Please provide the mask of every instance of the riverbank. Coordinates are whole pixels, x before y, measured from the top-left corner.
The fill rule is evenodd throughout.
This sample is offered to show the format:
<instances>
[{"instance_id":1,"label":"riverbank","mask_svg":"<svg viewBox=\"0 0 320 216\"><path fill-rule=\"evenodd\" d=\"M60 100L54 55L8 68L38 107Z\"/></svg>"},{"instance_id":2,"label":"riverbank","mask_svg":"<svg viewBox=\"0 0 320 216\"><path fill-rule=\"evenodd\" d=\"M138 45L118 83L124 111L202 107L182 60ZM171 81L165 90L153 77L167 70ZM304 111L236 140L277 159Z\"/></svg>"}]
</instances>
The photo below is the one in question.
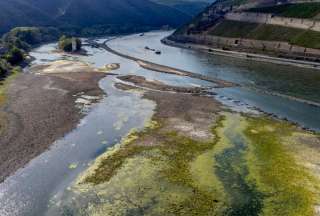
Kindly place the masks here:
<instances>
[{"instance_id":1,"label":"riverbank","mask_svg":"<svg viewBox=\"0 0 320 216\"><path fill-rule=\"evenodd\" d=\"M41 74L41 70L33 71L30 73L19 74L7 84L6 94L6 101L1 106L1 115L5 121L1 121L1 136L0 145L1 149L0 156L0 182L26 164L32 159L46 150L58 139L62 137L76 127L82 117L90 104L98 101L102 97L104 93L99 87L98 83L100 79L106 76L106 74L97 72L86 72L82 71L78 72L76 67L72 73L62 73L57 68L56 73ZM54 65L54 63L49 64Z\"/></svg>"},{"instance_id":2,"label":"riverbank","mask_svg":"<svg viewBox=\"0 0 320 216\"><path fill-rule=\"evenodd\" d=\"M116 55L136 62L140 67L157 72L163 73L172 74L180 76L186 76L214 83L215 84L215 88L219 88L230 87L238 86L237 84L227 81L203 75L199 73L195 73L176 68L158 64L138 58L124 54L110 48L107 44L110 40L108 40L101 44L95 42L90 40L89 43L91 46L98 47L102 48L111 53Z\"/></svg>"},{"instance_id":3,"label":"riverbank","mask_svg":"<svg viewBox=\"0 0 320 216\"><path fill-rule=\"evenodd\" d=\"M48 211L53 214L62 213L104 215L108 214L127 215L207 215L257 215L261 213L268 215L303 215L310 216L319 215L320 193L319 183L320 179L319 169L320 139L318 135L306 132L288 123L262 116L247 116L225 110L222 105L210 97L172 92L161 92L156 87L154 92L151 85L149 90L141 89L146 99L156 102L157 106L154 115L143 131L133 131L120 143L107 151L91 165L66 192L61 200ZM126 84L120 83L117 87L127 91L138 89L143 83Z\"/></svg>"},{"instance_id":4,"label":"riverbank","mask_svg":"<svg viewBox=\"0 0 320 216\"><path fill-rule=\"evenodd\" d=\"M199 87L185 87L171 86L159 81L153 80L147 80L145 77L133 75L125 75L127 76L123 76L117 77L118 79L123 81L126 83L132 83L137 86L141 88L162 91L180 93L184 93L198 95L203 95L208 94L207 88ZM118 85L120 84L119 82Z\"/></svg>"},{"instance_id":5,"label":"riverbank","mask_svg":"<svg viewBox=\"0 0 320 216\"><path fill-rule=\"evenodd\" d=\"M274 57L266 55L249 53L245 52L226 50L214 48L210 46L192 43L180 43L167 39L169 38L164 38L161 42L167 45L181 48L197 50L198 51L204 52L210 54L212 54L237 58L253 61L262 62L272 63L282 65L286 65L304 68L315 69L320 69L320 63L308 61L290 59L288 58L282 58Z\"/></svg>"}]
</instances>

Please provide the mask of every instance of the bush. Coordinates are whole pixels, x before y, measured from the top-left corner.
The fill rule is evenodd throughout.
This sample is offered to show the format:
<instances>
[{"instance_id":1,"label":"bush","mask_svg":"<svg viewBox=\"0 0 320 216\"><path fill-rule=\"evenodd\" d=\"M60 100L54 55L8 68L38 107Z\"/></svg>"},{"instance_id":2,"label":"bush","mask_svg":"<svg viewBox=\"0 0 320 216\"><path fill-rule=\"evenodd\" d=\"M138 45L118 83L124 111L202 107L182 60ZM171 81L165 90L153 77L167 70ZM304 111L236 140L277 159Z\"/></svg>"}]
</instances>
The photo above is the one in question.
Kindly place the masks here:
<instances>
[{"instance_id":1,"label":"bush","mask_svg":"<svg viewBox=\"0 0 320 216\"><path fill-rule=\"evenodd\" d=\"M70 52L77 51L81 50L82 43L80 39L79 38L69 37L68 37L64 35L65 36L62 36L59 40L59 45L58 43L59 49L60 49L66 52ZM75 40L76 46L74 51L72 45Z\"/></svg>"},{"instance_id":2,"label":"bush","mask_svg":"<svg viewBox=\"0 0 320 216\"><path fill-rule=\"evenodd\" d=\"M10 63L12 65L16 65L20 63L24 60L24 55L22 51L18 48L17 47L13 47L7 52L9 53L6 53L4 57L6 61Z\"/></svg>"},{"instance_id":3,"label":"bush","mask_svg":"<svg viewBox=\"0 0 320 216\"><path fill-rule=\"evenodd\" d=\"M8 72L10 70L10 66L4 59L0 59L0 78L4 77Z\"/></svg>"},{"instance_id":4,"label":"bush","mask_svg":"<svg viewBox=\"0 0 320 216\"><path fill-rule=\"evenodd\" d=\"M3 36L3 42L9 46L14 46L21 49L25 50L29 50L33 46L58 39L60 35L60 32L55 28L49 28L29 27L18 27L13 29L9 32Z\"/></svg>"}]
</instances>

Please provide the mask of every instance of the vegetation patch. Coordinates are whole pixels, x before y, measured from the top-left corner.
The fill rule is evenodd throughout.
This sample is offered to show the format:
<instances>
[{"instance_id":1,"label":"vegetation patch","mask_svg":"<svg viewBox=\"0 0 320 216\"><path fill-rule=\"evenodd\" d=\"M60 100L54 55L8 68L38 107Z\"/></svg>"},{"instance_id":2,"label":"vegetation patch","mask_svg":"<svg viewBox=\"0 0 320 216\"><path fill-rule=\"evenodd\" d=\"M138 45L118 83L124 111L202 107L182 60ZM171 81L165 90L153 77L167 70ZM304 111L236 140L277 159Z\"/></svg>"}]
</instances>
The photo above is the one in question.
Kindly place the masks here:
<instances>
[{"instance_id":1,"label":"vegetation patch","mask_svg":"<svg viewBox=\"0 0 320 216\"><path fill-rule=\"evenodd\" d=\"M3 36L3 41L6 45L7 46L14 46L20 49L25 50L29 50L34 46L47 42L57 40L61 34L59 30L55 28L51 28L31 27L16 27L18 28L14 28Z\"/></svg>"},{"instance_id":2,"label":"vegetation patch","mask_svg":"<svg viewBox=\"0 0 320 216\"><path fill-rule=\"evenodd\" d=\"M221 118L212 130L213 138L208 140L201 141L182 135L176 131L166 131L164 122L152 121L146 129L140 132L134 131L118 146L110 150L96 162L94 170L81 179L78 184L73 187L74 195L71 199L71 203L64 202L63 210L75 214L103 215L215 215L291 215L313 215L319 190L316 186L318 182L302 164L295 155L299 155L303 149L292 148L286 143L287 137L293 137L293 132L297 130L294 126L263 117L246 117L239 114L223 113L225 117ZM153 145L146 145L146 141L152 137ZM84 201L89 204L84 208L78 208ZM309 139L309 135L305 137L298 134L305 139ZM300 145L295 135L297 142L293 145Z\"/></svg>"},{"instance_id":3,"label":"vegetation patch","mask_svg":"<svg viewBox=\"0 0 320 216\"><path fill-rule=\"evenodd\" d=\"M80 39L79 38L63 36L59 39L58 46L60 47L58 48L66 52L73 52L80 51L82 46L82 43Z\"/></svg>"},{"instance_id":4,"label":"vegetation patch","mask_svg":"<svg viewBox=\"0 0 320 216\"><path fill-rule=\"evenodd\" d=\"M209 32L209 34L219 36L226 37L243 38L247 37L248 33L252 31L260 25L256 23L249 23L237 21L225 20L221 22L215 28Z\"/></svg>"},{"instance_id":5,"label":"vegetation patch","mask_svg":"<svg viewBox=\"0 0 320 216\"><path fill-rule=\"evenodd\" d=\"M0 81L0 106L4 104L6 100L6 95L8 86L10 83L17 75L20 71L20 68L16 67L17 68L13 68L10 72L10 75L7 79Z\"/></svg>"},{"instance_id":6,"label":"vegetation patch","mask_svg":"<svg viewBox=\"0 0 320 216\"><path fill-rule=\"evenodd\" d=\"M253 8L252 8L247 11L253 12L266 13L270 13L275 14L280 16L296 18L312 18L316 16L320 13L320 3L315 2L313 3L306 3L292 4L278 5L269 7Z\"/></svg>"},{"instance_id":7,"label":"vegetation patch","mask_svg":"<svg viewBox=\"0 0 320 216\"><path fill-rule=\"evenodd\" d=\"M257 118L248 118L249 125L245 131L245 134L250 144L247 154L248 166L249 174L247 180L250 184L253 184L264 194L263 209L262 215L275 215L306 216L315 214L315 206L318 200L315 191L315 187L320 182L316 182L313 176L302 166L298 163L290 150L282 142L284 137L292 136L294 129L291 125L281 122L277 122L269 119Z\"/></svg>"},{"instance_id":8,"label":"vegetation patch","mask_svg":"<svg viewBox=\"0 0 320 216\"><path fill-rule=\"evenodd\" d=\"M7 92L8 86L11 82L17 75L20 69L18 68L16 68L12 70L11 74L7 79L0 81L0 137L3 132L4 132L7 125L7 122L8 120L5 112L1 111L1 106L5 106L4 105L6 102L7 96Z\"/></svg>"},{"instance_id":9,"label":"vegetation patch","mask_svg":"<svg viewBox=\"0 0 320 216\"><path fill-rule=\"evenodd\" d=\"M244 38L257 40L274 41L280 41L287 42L291 44L300 46L305 47L319 49L320 47L320 42L318 39L320 36L320 32L308 30L286 27L274 25L266 24L261 24L245 22L228 20L224 20L215 27L215 28L210 31L209 34L223 37L240 38Z\"/></svg>"},{"instance_id":10,"label":"vegetation patch","mask_svg":"<svg viewBox=\"0 0 320 216\"><path fill-rule=\"evenodd\" d=\"M290 40L290 43L301 46L306 47L318 49L320 49L320 42L319 37L320 39L320 33L315 31L308 30L306 31L305 31L300 34L296 35L296 37L292 37Z\"/></svg>"},{"instance_id":11,"label":"vegetation patch","mask_svg":"<svg viewBox=\"0 0 320 216\"><path fill-rule=\"evenodd\" d=\"M209 190L197 181L192 170L192 165L195 159L215 147L216 140L200 141L181 135L174 131L169 132L163 129L162 124L152 120L145 130L140 132L133 132L123 141L121 145L110 151L98 163L95 167L94 171L82 179L76 188L86 188L89 184L89 194L95 189L100 196L99 201L95 201L86 212L99 212L99 215L112 214L112 212L117 212L121 215L131 214L137 215L219 215L225 210L225 204L224 199L213 192L224 190L217 185L211 185ZM202 178L211 178L214 174L211 165L213 164L209 164L203 167L197 165L197 170L202 173ZM155 139L155 143L151 146L141 145L147 139L151 136ZM211 133L215 133L213 128Z\"/></svg>"}]
</instances>

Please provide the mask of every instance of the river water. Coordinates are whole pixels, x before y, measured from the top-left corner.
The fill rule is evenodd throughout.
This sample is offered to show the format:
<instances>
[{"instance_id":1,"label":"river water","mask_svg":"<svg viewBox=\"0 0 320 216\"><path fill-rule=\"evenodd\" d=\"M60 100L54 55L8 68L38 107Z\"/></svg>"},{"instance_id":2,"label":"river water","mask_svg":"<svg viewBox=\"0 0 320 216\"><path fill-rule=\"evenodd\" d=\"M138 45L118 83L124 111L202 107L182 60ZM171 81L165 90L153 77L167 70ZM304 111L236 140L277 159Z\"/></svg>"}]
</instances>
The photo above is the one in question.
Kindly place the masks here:
<instances>
[{"instance_id":1,"label":"river water","mask_svg":"<svg viewBox=\"0 0 320 216\"><path fill-rule=\"evenodd\" d=\"M108 76L100 81L100 87L109 95L93 106L86 116L81 121L77 128L61 139L56 141L49 150L32 160L26 167L19 170L0 185L0 216L23 215L42 215L46 212L51 200L57 200L76 178L95 158L118 142L133 128L142 128L152 115L155 106L153 102L143 99L140 93L134 92L124 92L117 89L112 85L117 81L115 76ZM148 32L144 36L130 35L116 39L109 42L110 47L118 51L153 62L235 82L246 87L242 87L214 90L219 94L215 97L228 105L240 110L244 107L248 108L255 107L291 120L309 128L320 130L320 108L284 98L262 93L253 89L268 90L318 102L320 101L320 71L308 70L297 68L263 63L259 63L201 53L189 50L166 46L160 43L161 39L172 32ZM120 63L121 67L114 73L142 75L151 80L159 80L171 85L184 86L210 86L211 84L207 82L191 78L159 73L140 68L136 63L109 53L104 50L86 47L89 56L70 56L53 52L57 44L46 44L30 53L36 59L33 64L41 64L59 59L73 59L90 63L98 68L109 63ZM157 55L153 52L144 48L146 46L161 51L162 55ZM109 38L101 38L100 42Z\"/></svg>"},{"instance_id":2,"label":"river water","mask_svg":"<svg viewBox=\"0 0 320 216\"><path fill-rule=\"evenodd\" d=\"M314 70L274 64L259 62L221 56L173 47L167 46L161 43L161 39L169 35L172 32L163 32L152 32L140 37L138 34L126 36L116 40L111 40L108 44L111 48L122 53L157 63L178 68L197 73L234 82L242 85L242 88L234 88L222 89L215 91L225 99L230 99L226 102L230 105L229 100L240 101L251 106L257 107L266 112L271 113L298 123L303 126L316 130L320 130L320 108L277 96L268 95L259 91L271 91L277 93L300 98L316 102L320 102L320 70ZM159 56L149 50L144 49L146 46L152 49L159 50L163 53Z\"/></svg>"}]
</instances>

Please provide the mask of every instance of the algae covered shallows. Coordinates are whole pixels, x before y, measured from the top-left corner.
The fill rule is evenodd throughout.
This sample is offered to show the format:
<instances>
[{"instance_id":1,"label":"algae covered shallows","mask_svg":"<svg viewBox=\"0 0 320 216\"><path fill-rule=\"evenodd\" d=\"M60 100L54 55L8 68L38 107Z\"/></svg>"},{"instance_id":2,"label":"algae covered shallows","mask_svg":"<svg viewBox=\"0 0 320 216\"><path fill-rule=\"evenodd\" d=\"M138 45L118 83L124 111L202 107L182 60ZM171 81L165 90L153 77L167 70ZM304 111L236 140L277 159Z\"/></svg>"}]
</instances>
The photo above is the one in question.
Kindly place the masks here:
<instances>
[{"instance_id":1,"label":"algae covered shallows","mask_svg":"<svg viewBox=\"0 0 320 216\"><path fill-rule=\"evenodd\" d=\"M213 139L205 141L198 141L181 135L174 131L170 132L163 130L162 123L153 121L141 132L133 131L119 144L102 155L89 170L80 177L70 193L74 197L65 202L64 210L79 214L80 209L87 214L94 215L221 215L314 215L319 202L319 174L312 174L319 161L315 156L320 154L319 150L304 152L300 142L303 138L303 146L309 143L320 143L319 137L314 134L304 132L287 123L269 119L265 117L249 117L238 114L223 113L223 118L212 127ZM144 142L150 139L150 136L154 138L153 145L148 145ZM304 155L310 153L308 160L301 161Z\"/></svg>"}]
</instances>

